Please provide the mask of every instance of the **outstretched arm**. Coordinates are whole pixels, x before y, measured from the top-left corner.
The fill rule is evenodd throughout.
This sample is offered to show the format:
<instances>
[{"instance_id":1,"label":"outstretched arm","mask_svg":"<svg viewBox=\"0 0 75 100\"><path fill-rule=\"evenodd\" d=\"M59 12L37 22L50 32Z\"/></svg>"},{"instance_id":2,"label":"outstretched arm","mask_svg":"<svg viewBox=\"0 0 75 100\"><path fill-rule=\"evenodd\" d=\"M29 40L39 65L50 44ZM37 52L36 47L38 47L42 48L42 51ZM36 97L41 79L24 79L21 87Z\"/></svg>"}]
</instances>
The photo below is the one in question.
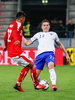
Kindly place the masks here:
<instances>
[{"instance_id":1,"label":"outstretched arm","mask_svg":"<svg viewBox=\"0 0 75 100\"><path fill-rule=\"evenodd\" d=\"M25 36L22 36L22 40L25 45L27 46L33 43L32 42L31 40L27 40L27 39L23 37Z\"/></svg>"},{"instance_id":2,"label":"outstretched arm","mask_svg":"<svg viewBox=\"0 0 75 100\"><path fill-rule=\"evenodd\" d=\"M2 50L5 51L7 50L7 32L4 37L4 40L5 48Z\"/></svg>"},{"instance_id":3,"label":"outstretched arm","mask_svg":"<svg viewBox=\"0 0 75 100\"><path fill-rule=\"evenodd\" d=\"M70 58L64 46L61 42L58 41L57 43L60 49L65 53L67 61L70 63Z\"/></svg>"}]
</instances>

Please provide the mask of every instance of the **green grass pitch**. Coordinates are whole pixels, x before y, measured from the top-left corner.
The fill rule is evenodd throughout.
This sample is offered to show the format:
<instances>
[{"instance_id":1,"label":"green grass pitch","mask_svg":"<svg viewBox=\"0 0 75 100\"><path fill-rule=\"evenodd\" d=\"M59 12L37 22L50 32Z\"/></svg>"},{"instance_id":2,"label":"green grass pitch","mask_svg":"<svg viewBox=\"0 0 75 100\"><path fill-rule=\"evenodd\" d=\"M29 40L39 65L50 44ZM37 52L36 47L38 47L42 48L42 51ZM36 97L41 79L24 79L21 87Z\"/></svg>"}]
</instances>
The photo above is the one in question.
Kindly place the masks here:
<instances>
[{"instance_id":1,"label":"green grass pitch","mask_svg":"<svg viewBox=\"0 0 75 100\"><path fill-rule=\"evenodd\" d=\"M58 90L54 92L53 90L52 92L51 82L50 82L48 69L45 67L47 66L45 66L43 71L41 72L40 76L41 80L47 80L50 84L50 85L49 89L44 91L42 90L35 90L33 84L33 83L30 77L30 71L24 80L22 84L22 88L26 91L24 92L20 92L13 89L13 87L17 81L20 71L23 67L21 66L6 66L0 65L0 100L75 100L75 66L63 65L65 66L56 66L55 69L57 76L57 84Z\"/></svg>"}]
</instances>

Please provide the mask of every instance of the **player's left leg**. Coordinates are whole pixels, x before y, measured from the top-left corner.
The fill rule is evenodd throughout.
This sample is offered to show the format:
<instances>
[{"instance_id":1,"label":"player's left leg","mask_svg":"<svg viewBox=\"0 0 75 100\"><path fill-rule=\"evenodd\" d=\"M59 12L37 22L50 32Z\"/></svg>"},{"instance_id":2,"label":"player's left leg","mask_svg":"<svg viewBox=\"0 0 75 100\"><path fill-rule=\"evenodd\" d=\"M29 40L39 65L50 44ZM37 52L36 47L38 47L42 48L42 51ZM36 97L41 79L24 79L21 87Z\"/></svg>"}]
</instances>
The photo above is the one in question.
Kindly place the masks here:
<instances>
[{"instance_id":1,"label":"player's left leg","mask_svg":"<svg viewBox=\"0 0 75 100\"><path fill-rule=\"evenodd\" d=\"M56 73L54 69L55 59L54 53L52 52L50 52L45 60L46 62L46 64L49 70L51 83L52 83L52 90L55 91L57 90L56 83Z\"/></svg>"},{"instance_id":2,"label":"player's left leg","mask_svg":"<svg viewBox=\"0 0 75 100\"><path fill-rule=\"evenodd\" d=\"M48 67L50 75L50 79L52 83L52 90L55 91L57 90L56 83L56 73L54 69L54 63L53 62L49 62L48 65Z\"/></svg>"}]
</instances>

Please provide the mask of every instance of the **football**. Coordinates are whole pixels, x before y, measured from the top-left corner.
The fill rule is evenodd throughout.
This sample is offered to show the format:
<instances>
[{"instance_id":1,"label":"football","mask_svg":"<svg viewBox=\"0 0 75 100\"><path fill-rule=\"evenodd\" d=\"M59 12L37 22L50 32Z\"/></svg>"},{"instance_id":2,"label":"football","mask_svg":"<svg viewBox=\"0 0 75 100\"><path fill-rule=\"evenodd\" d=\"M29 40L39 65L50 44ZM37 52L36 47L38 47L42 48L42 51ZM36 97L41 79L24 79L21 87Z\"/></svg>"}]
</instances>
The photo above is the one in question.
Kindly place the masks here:
<instances>
[{"instance_id":1,"label":"football","mask_svg":"<svg viewBox=\"0 0 75 100\"><path fill-rule=\"evenodd\" d=\"M42 90L47 90L49 87L49 82L46 80L40 80L39 84L47 86Z\"/></svg>"}]
</instances>

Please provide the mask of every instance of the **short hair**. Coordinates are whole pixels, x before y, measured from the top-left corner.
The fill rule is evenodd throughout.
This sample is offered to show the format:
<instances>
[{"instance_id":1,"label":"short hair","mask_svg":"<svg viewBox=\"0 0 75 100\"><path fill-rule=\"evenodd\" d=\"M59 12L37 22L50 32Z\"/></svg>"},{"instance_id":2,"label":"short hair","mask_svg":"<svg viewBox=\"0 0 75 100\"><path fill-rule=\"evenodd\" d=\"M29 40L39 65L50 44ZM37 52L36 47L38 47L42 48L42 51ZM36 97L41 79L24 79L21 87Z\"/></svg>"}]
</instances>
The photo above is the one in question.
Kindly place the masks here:
<instances>
[{"instance_id":1,"label":"short hair","mask_svg":"<svg viewBox=\"0 0 75 100\"><path fill-rule=\"evenodd\" d=\"M25 15L24 11L19 11L18 13L17 11L16 18L17 19L22 17L26 17L26 13Z\"/></svg>"},{"instance_id":2,"label":"short hair","mask_svg":"<svg viewBox=\"0 0 75 100\"><path fill-rule=\"evenodd\" d=\"M41 26L44 22L48 22L50 24L49 20L45 19L43 21L42 19Z\"/></svg>"}]
</instances>

